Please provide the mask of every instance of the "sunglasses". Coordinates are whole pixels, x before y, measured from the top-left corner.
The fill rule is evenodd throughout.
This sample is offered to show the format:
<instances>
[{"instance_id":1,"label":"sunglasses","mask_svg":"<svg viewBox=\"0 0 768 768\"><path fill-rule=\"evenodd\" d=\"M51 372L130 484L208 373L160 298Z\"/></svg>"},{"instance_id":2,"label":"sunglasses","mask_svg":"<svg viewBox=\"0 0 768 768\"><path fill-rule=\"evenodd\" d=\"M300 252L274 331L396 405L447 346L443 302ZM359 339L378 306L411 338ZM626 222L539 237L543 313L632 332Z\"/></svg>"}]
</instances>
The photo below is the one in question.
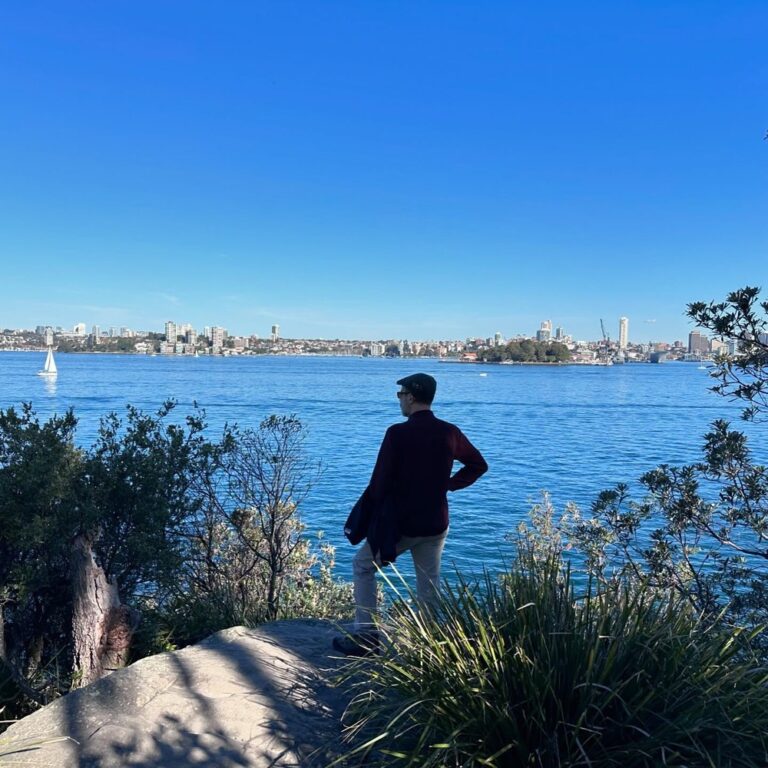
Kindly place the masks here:
<instances>
[{"instance_id":1,"label":"sunglasses","mask_svg":"<svg viewBox=\"0 0 768 768\"><path fill-rule=\"evenodd\" d=\"M413 394L407 391L399 391L397 392L396 393L397 397L400 398L407 395L411 394Z\"/></svg>"}]
</instances>

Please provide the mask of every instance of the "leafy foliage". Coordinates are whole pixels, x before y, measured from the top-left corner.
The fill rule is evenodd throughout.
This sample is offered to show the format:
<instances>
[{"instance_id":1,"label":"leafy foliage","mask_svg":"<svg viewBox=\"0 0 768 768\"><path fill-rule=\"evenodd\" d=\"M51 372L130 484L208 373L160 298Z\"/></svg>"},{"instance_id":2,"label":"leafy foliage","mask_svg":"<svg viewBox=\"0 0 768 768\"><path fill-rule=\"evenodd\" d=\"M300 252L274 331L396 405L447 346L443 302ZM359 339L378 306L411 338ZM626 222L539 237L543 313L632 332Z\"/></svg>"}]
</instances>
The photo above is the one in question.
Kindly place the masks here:
<instances>
[{"instance_id":1,"label":"leafy foliage","mask_svg":"<svg viewBox=\"0 0 768 768\"><path fill-rule=\"evenodd\" d=\"M348 588L336 584L332 578L333 548L322 544L317 553L307 540L298 514L311 485L312 469L303 448L304 428L296 417L268 417L255 431L226 427L219 440L210 440L202 411L176 421L171 401L150 415L128 406L124 419L113 413L103 417L96 441L88 450L75 447L76 418L71 411L41 423L28 404L0 412L0 687L18 715L29 702L44 703L69 688L74 676L72 639L73 583L70 572L75 538L85 534L108 581L118 587L122 603L143 613L146 620L139 630L137 654L195 641L224 627L284 616L299 608L340 615L352 603Z\"/></svg>"},{"instance_id":2,"label":"leafy foliage","mask_svg":"<svg viewBox=\"0 0 768 768\"><path fill-rule=\"evenodd\" d=\"M631 499L625 483L600 494L586 517L571 505L561 520L561 530L566 540L584 555L591 573L605 583L630 576L646 580L659 589L672 589L712 620L745 627L768 626L768 468L754 461L745 435L723 420L716 420L704 437L701 460L686 466L661 465L641 476L645 496L638 501ZM758 421L765 409L768 374L768 341L765 318L758 313L758 289L748 287L730 294L725 302L689 304L688 316L724 339L738 342L739 353L717 357L714 376L719 382L713 391L746 402L745 418ZM768 654L768 640L761 638L764 653ZM764 313L768 308L765 302L759 305Z\"/></svg>"},{"instance_id":3,"label":"leafy foliage","mask_svg":"<svg viewBox=\"0 0 768 768\"><path fill-rule=\"evenodd\" d=\"M478 351L478 359L484 360L488 362L501 362L505 361L535 363L554 363L567 362L571 360L571 353L564 344L557 342L541 342L530 339L525 339L517 341L511 341L504 345Z\"/></svg>"},{"instance_id":4,"label":"leafy foliage","mask_svg":"<svg viewBox=\"0 0 768 768\"><path fill-rule=\"evenodd\" d=\"M759 300L760 289L748 286L729 294L724 302L695 302L688 305L688 316L700 326L713 331L720 340L737 342L738 350L735 354L722 355L717 362L717 368L714 374L719 383L712 388L715 392L741 400L747 403L742 416L750 421L768 409L768 302Z\"/></svg>"}]
</instances>

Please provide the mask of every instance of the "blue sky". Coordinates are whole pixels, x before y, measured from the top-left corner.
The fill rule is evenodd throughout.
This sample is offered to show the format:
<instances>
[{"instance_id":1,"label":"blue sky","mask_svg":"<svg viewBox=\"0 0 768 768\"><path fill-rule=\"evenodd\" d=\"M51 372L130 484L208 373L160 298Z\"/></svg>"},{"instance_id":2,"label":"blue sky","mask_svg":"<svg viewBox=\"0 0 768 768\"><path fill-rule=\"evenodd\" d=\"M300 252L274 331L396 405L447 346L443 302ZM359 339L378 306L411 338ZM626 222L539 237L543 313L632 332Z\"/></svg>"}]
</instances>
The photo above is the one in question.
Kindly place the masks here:
<instances>
[{"instance_id":1,"label":"blue sky","mask_svg":"<svg viewBox=\"0 0 768 768\"><path fill-rule=\"evenodd\" d=\"M599 338L601 317L615 338L620 314L629 316L631 341L683 339L692 328L684 315L686 302L721 298L736 287L766 284L768 233L768 2L730 2L438 2L382 0L335 2L68 1L3 0L0 11L0 327L95 324L160 330L166 319L266 336L275 322L286 337L436 339L534 332L545 318L579 338Z\"/></svg>"}]
</instances>

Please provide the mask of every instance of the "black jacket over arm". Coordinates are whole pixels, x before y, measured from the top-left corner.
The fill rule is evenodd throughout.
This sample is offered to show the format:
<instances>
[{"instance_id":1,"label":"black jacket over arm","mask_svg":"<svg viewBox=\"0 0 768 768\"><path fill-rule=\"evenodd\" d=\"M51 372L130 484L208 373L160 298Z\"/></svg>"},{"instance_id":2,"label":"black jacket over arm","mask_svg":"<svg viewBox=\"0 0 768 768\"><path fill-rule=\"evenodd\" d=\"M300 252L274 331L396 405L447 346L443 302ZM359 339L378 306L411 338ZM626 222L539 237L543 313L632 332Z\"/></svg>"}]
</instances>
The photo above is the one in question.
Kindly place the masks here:
<instances>
[{"instance_id":1,"label":"black jacket over arm","mask_svg":"<svg viewBox=\"0 0 768 768\"><path fill-rule=\"evenodd\" d=\"M380 553L382 562L394 560L394 545L401 536L432 536L444 532L448 526L447 492L467 487L487 471L487 462L456 425L437 419L431 410L416 411L406 422L393 425L387 430L381 446L369 485L347 521L345 532L352 543L356 543L347 531L348 526L359 543L363 535L367 536L374 554ZM453 461L459 461L463 466L453 475Z\"/></svg>"}]
</instances>

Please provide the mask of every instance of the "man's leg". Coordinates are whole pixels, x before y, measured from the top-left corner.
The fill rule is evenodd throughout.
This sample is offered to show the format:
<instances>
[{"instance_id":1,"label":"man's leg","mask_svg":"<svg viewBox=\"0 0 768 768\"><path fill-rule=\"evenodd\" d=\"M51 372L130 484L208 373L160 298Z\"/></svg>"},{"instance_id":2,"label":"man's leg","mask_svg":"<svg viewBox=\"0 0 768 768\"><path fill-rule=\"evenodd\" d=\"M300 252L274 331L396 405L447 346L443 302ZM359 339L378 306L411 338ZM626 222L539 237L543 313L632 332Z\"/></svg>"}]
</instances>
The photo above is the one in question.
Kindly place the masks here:
<instances>
[{"instance_id":1,"label":"man's leg","mask_svg":"<svg viewBox=\"0 0 768 768\"><path fill-rule=\"evenodd\" d=\"M440 589L440 574L441 558L447 534L446 530L444 533L434 536L413 538L408 541L415 568L417 584L417 597L420 604L435 607Z\"/></svg>"},{"instance_id":2,"label":"man's leg","mask_svg":"<svg viewBox=\"0 0 768 768\"><path fill-rule=\"evenodd\" d=\"M365 541L353 558L355 617L354 628L356 632L373 630L374 626L374 617L377 606L376 573L377 569L369 543Z\"/></svg>"},{"instance_id":3,"label":"man's leg","mask_svg":"<svg viewBox=\"0 0 768 768\"><path fill-rule=\"evenodd\" d=\"M346 655L365 656L379 651L379 636L374 624L377 605L376 574L377 568L370 546L366 541L355 554L353 561L355 616L354 629L352 633L338 636L333 639L333 648Z\"/></svg>"}]
</instances>

